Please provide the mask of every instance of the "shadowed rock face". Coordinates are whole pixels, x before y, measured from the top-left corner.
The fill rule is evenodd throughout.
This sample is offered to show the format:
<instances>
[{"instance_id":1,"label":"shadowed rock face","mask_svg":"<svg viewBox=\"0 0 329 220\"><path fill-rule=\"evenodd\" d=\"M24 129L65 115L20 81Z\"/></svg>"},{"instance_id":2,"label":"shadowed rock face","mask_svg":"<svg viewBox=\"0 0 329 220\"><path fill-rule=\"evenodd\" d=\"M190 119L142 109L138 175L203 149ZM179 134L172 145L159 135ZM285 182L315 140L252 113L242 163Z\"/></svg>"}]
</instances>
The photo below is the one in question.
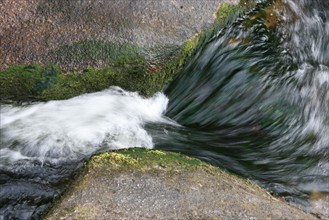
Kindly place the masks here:
<instances>
[{"instance_id":1,"label":"shadowed rock face","mask_svg":"<svg viewBox=\"0 0 329 220\"><path fill-rule=\"evenodd\" d=\"M195 159L173 153L135 149L103 154L93 157L82 174L72 187L53 208L45 219L305 219L309 220L316 218L288 205L284 202L271 196L264 190L250 182L229 174Z\"/></svg>"},{"instance_id":2,"label":"shadowed rock face","mask_svg":"<svg viewBox=\"0 0 329 220\"><path fill-rule=\"evenodd\" d=\"M0 69L4 69L8 64L17 63L41 63L54 62L48 52L64 45L87 40L120 43L130 43L138 46L145 47L172 45L180 46L184 41L211 24L214 20L214 14L220 3L228 3L237 4L239 0L156 0L123 0L97 0L93 1L87 0L59 0L55 1L49 0L2 0L0 4L0 47ZM60 65L61 61L54 61Z\"/></svg>"}]
</instances>

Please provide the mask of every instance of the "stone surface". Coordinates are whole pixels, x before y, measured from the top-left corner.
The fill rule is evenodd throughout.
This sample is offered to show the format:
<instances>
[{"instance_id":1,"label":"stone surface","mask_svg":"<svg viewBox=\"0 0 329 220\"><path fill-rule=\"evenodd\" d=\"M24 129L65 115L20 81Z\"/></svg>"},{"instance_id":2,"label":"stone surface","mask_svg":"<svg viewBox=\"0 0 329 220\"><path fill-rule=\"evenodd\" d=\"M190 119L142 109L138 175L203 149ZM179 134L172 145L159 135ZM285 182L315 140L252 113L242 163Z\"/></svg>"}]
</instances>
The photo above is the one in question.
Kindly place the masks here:
<instances>
[{"instance_id":1,"label":"stone surface","mask_svg":"<svg viewBox=\"0 0 329 220\"><path fill-rule=\"evenodd\" d=\"M173 153L136 149L102 154L93 158L87 165L81 175L68 192L62 197L48 214L45 219L308 219L316 219L316 217L290 206L285 202L270 195L264 190L249 181L244 180L197 160Z\"/></svg>"},{"instance_id":2,"label":"stone surface","mask_svg":"<svg viewBox=\"0 0 329 220\"><path fill-rule=\"evenodd\" d=\"M218 5L223 2L237 5L238 0L155 0L96 0L92 1L88 0L55 0L0 0L0 70L6 68L8 64L19 63L41 63L54 62L49 54L50 51L65 45L88 40L120 43L130 43L143 47L174 45L180 46L184 41L213 23ZM55 60L55 63L61 65L61 60ZM102 65L93 62L93 66Z\"/></svg>"}]
</instances>

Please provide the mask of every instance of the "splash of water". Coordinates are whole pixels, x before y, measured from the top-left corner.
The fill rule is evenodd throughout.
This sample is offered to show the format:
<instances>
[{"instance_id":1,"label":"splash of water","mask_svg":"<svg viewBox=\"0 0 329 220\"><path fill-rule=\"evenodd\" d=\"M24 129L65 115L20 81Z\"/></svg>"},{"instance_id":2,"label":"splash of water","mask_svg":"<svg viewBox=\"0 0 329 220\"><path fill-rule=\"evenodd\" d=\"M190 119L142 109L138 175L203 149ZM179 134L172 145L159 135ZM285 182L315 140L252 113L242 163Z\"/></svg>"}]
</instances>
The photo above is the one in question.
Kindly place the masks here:
<instances>
[{"instance_id":1,"label":"splash of water","mask_svg":"<svg viewBox=\"0 0 329 220\"><path fill-rule=\"evenodd\" d=\"M89 155L100 150L115 149L134 147L153 148L152 138L142 126L147 122L159 122L172 123L163 117L168 101L164 94L160 93L149 99L144 98L133 92L127 92L117 87L113 87L109 89L101 92L79 96L68 100L34 104L26 106L2 106L1 111L1 144L0 155L1 163L10 163L22 159L38 159L42 161L50 159L54 160L70 160Z\"/></svg>"}]
</instances>

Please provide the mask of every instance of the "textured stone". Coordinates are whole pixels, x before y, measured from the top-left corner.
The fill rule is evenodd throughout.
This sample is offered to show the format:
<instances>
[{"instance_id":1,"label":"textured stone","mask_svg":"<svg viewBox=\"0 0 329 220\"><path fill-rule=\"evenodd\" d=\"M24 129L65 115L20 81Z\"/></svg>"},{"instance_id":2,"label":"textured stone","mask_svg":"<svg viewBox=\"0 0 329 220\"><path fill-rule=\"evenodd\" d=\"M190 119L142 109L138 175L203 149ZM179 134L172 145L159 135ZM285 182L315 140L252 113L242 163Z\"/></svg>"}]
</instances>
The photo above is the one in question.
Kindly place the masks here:
<instances>
[{"instance_id":1,"label":"textured stone","mask_svg":"<svg viewBox=\"0 0 329 220\"><path fill-rule=\"evenodd\" d=\"M19 63L42 63L53 62L49 56L50 51L65 45L88 40L119 43L129 43L143 47L147 47L171 45L181 46L183 42L213 23L218 5L223 2L237 4L239 0L137 0L74 0L70 1L64 0L19 0L15 1L9 0L0 0L0 70L6 68L8 64ZM61 64L61 60L56 60L56 64ZM101 66L101 63L93 66Z\"/></svg>"},{"instance_id":2,"label":"textured stone","mask_svg":"<svg viewBox=\"0 0 329 220\"><path fill-rule=\"evenodd\" d=\"M317 218L289 205L281 199L274 198L263 189L249 181L241 179L195 159L173 153L166 152L135 149L102 154L92 158L70 190L62 197L44 219L308 219L315 219Z\"/></svg>"}]
</instances>

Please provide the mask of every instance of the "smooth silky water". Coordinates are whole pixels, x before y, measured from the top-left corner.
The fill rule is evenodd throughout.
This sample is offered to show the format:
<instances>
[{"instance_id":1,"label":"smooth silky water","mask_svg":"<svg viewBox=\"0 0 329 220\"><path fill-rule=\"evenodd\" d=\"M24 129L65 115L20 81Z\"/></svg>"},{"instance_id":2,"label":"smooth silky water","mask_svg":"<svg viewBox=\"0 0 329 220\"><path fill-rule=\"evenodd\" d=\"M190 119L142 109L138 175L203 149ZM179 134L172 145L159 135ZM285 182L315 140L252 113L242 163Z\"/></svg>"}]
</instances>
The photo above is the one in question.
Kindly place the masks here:
<instances>
[{"instance_id":1,"label":"smooth silky water","mask_svg":"<svg viewBox=\"0 0 329 220\"><path fill-rule=\"evenodd\" d=\"M286 0L282 2L284 11L281 24L275 35L265 27L264 20L253 15L264 12L259 8L218 32L215 36L200 48L188 64L163 91L150 98L144 98L133 92L125 91L115 86L101 92L79 96L69 100L17 105L1 105L0 192L0 218L8 219L15 218L23 219L38 218L40 214L68 185L72 177L82 165L84 160L93 154L107 150L131 147L146 147L181 152L204 160L242 176L253 180L275 195L282 196L289 201L307 211L311 211L309 197L313 192L329 193L329 13L329 1L311 0Z\"/></svg>"},{"instance_id":2,"label":"smooth silky water","mask_svg":"<svg viewBox=\"0 0 329 220\"><path fill-rule=\"evenodd\" d=\"M312 212L309 206L309 195L318 191L328 196L329 188L329 1L305 1L283 1L285 11L276 37L264 25L265 21L257 17L251 22L243 21L237 22L217 36L201 49L192 61L165 90L165 94L170 98L166 115L180 124L181 128L171 128L166 125L151 125L156 148L182 152L202 159L257 182L275 195L284 196L287 200ZM164 128L169 135L165 138L160 131ZM329 214L328 208L325 214Z\"/></svg>"}]
</instances>

